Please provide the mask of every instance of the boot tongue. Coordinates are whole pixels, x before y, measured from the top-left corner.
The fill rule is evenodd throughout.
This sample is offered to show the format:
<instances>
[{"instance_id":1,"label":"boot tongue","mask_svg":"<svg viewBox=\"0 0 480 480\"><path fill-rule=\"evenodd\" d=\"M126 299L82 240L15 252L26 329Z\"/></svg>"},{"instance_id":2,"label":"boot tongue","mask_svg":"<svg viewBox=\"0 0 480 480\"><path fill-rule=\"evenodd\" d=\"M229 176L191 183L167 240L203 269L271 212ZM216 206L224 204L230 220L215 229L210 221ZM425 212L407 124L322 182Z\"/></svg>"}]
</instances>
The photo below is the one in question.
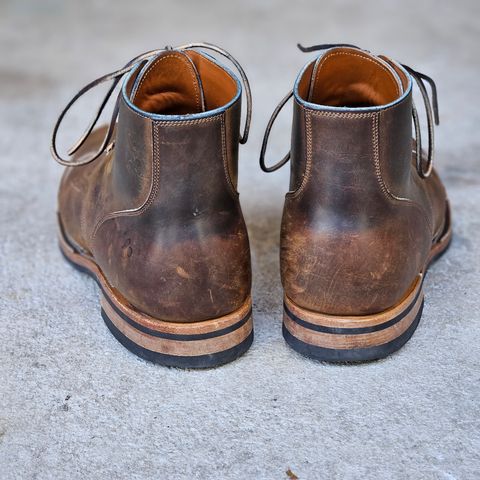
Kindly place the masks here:
<instances>
[{"instance_id":1,"label":"boot tongue","mask_svg":"<svg viewBox=\"0 0 480 480\"><path fill-rule=\"evenodd\" d=\"M314 65L308 92L307 101L327 106L357 108L379 106L392 102L401 96L403 92L403 87L398 75L391 65L384 60L365 51L351 48L342 47L331 49L317 59Z\"/></svg>"},{"instance_id":2,"label":"boot tongue","mask_svg":"<svg viewBox=\"0 0 480 480\"><path fill-rule=\"evenodd\" d=\"M173 115L182 115L200 113L205 111L205 105L202 82L198 72L192 60L181 51L166 51L149 61L141 71L135 81L131 96L132 103L143 111L154 114Z\"/></svg>"}]
</instances>

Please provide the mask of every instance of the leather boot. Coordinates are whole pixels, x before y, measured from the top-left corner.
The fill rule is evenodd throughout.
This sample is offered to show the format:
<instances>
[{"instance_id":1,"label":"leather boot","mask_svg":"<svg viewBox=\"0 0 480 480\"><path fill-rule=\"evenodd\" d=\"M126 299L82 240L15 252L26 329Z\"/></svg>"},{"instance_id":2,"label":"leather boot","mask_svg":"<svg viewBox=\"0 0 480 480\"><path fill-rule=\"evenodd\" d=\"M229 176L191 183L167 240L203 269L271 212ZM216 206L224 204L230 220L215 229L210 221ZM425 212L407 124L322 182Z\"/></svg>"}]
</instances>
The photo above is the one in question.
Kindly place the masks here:
<instances>
[{"instance_id":1,"label":"leather boot","mask_svg":"<svg viewBox=\"0 0 480 480\"><path fill-rule=\"evenodd\" d=\"M289 345L306 356L325 361L361 361L382 358L400 348L411 337L421 317L424 300L423 283L427 268L448 246L451 238L450 212L445 190L433 166L433 122L438 123L438 110L435 84L429 77L383 56L377 56L353 46L320 45L301 49L305 51L323 50L321 54L303 68L297 78L292 92L285 97L274 113L267 128L261 156L261 166L266 171L273 171L291 159L290 191L286 195L281 231L281 272L284 295L283 334ZM264 158L268 135L276 115L292 95L294 99L293 128L290 154L273 167L265 167ZM428 127L428 152L422 152L420 122L412 100L412 86L417 84L425 104ZM428 94L426 83L432 88L432 101ZM412 117L416 138L412 140Z\"/></svg>"},{"instance_id":2,"label":"leather boot","mask_svg":"<svg viewBox=\"0 0 480 480\"><path fill-rule=\"evenodd\" d=\"M58 217L61 251L70 262L95 277L101 289L102 317L113 334L124 346L142 358L165 365L189 368L213 367L234 360L248 349L253 339L251 304L251 272L249 242L237 191L238 144L246 142L251 115L251 97L247 79L238 62L225 51L210 44L191 44L175 48L169 47L139 55L121 69L98 79L85 87L69 102L55 126L52 139L52 154L57 161L67 167L61 181L58 200ZM87 90L107 80L114 81L98 113L84 135L70 150L68 160L59 156L56 144L57 131L67 110ZM244 132L240 137L241 81L204 50L211 50L228 58L239 70L247 96L248 110ZM110 126L95 128L96 122L115 86L124 77Z\"/></svg>"}]
</instances>

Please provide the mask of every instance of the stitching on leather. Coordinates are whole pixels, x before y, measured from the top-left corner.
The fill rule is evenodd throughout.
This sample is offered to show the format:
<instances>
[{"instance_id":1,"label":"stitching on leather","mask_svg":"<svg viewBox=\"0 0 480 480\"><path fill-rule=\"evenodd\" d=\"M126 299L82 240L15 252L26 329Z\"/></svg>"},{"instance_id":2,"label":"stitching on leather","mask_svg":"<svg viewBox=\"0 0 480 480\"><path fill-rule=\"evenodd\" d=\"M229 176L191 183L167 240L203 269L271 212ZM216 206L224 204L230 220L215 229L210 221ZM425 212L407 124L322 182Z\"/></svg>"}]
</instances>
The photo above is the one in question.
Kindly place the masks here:
<instances>
[{"instance_id":1,"label":"stitching on leather","mask_svg":"<svg viewBox=\"0 0 480 480\"><path fill-rule=\"evenodd\" d=\"M384 108L380 106L374 110L366 112L343 111L321 110L317 110L309 107L305 107L304 105L299 103L300 106L311 113L313 115L321 115L339 117L355 118L360 117L360 118L374 115L378 113L382 113L390 110L397 107L403 103L411 94L411 93L399 102Z\"/></svg>"},{"instance_id":2,"label":"stitching on leather","mask_svg":"<svg viewBox=\"0 0 480 480\"><path fill-rule=\"evenodd\" d=\"M398 84L394 79L391 72L387 69L388 68L376 59L369 57L365 55L361 55L357 53L345 52L334 52L329 54L324 55L316 70L318 73L325 62L327 60L335 56L342 55L347 55L357 57L371 62L375 64L384 70L389 76L389 77L394 84L396 88L397 94L401 94L400 88ZM316 90L317 78L315 78L312 90L312 95Z\"/></svg>"},{"instance_id":3,"label":"stitching on leather","mask_svg":"<svg viewBox=\"0 0 480 480\"><path fill-rule=\"evenodd\" d=\"M178 59L183 57L179 55L170 54L165 56L158 58L150 66L145 73L141 79L139 84L135 92L134 98L131 100L134 101L137 95L140 90L142 85L147 77L150 76L152 69L163 60L170 58ZM188 59L187 64L193 81L193 85L195 90L195 94L196 104L200 111L201 107L199 96L199 88L197 84L197 79L192 65L193 61L187 56Z\"/></svg>"},{"instance_id":4,"label":"stitching on leather","mask_svg":"<svg viewBox=\"0 0 480 480\"><path fill-rule=\"evenodd\" d=\"M304 189L308 179L310 178L312 163L313 149L311 117L307 114L305 120L306 120L307 132L306 136L307 138L307 159L304 176L303 175L302 181L298 190L300 191Z\"/></svg>"},{"instance_id":5,"label":"stitching on leather","mask_svg":"<svg viewBox=\"0 0 480 480\"><path fill-rule=\"evenodd\" d=\"M184 126L195 125L214 121L219 119L224 113L223 111L222 113L218 114L212 116L198 119L185 120L163 121L159 121L153 120L154 123L159 126Z\"/></svg>"},{"instance_id":6,"label":"stitching on leather","mask_svg":"<svg viewBox=\"0 0 480 480\"><path fill-rule=\"evenodd\" d=\"M237 104L238 99L226 108L219 113L208 117L203 117L199 119L191 119L167 120L162 120L156 119L137 110L128 105L128 103L125 103L132 113L141 117L147 120L154 122L159 125L173 125L181 123L184 124L187 122L192 122L201 123L204 121L208 121L228 112L230 110ZM202 112L207 114L208 112Z\"/></svg>"},{"instance_id":7,"label":"stitching on leather","mask_svg":"<svg viewBox=\"0 0 480 480\"><path fill-rule=\"evenodd\" d=\"M158 157L159 132L158 131L159 127L168 126L186 126L193 125L215 121L219 119L223 121L223 114L219 114L211 117L187 121L159 122L152 122L153 149L152 170L152 180L149 194L143 204L135 208L117 211L108 214L98 221L93 231L91 238L93 241L100 227L107 221L116 218L126 216L137 216L143 214L150 207L157 195L159 188L159 181L160 163Z\"/></svg>"},{"instance_id":8,"label":"stitching on leather","mask_svg":"<svg viewBox=\"0 0 480 480\"><path fill-rule=\"evenodd\" d=\"M308 110L302 107L305 116L306 134L306 164L305 169L302 180L299 186L296 190L287 193L287 197L292 198L298 198L303 191L310 177L312 161L312 137L311 118L309 114Z\"/></svg>"},{"instance_id":9,"label":"stitching on leather","mask_svg":"<svg viewBox=\"0 0 480 480\"><path fill-rule=\"evenodd\" d=\"M396 106L395 105L379 112L358 112L360 113L348 112L316 111L301 106L306 116L307 146L307 163L303 179L298 189L287 193L287 198L299 199L310 179L313 152L312 141L312 136L311 115L323 117L332 117L349 119L368 118L372 118L372 144L374 156L374 168L376 177L382 192L388 200L392 200L417 208L422 214L426 220L428 227L432 231L431 223L423 207L413 200L406 198L395 196L388 188L383 180L380 162L379 139L379 125L380 113Z\"/></svg>"},{"instance_id":10,"label":"stitching on leather","mask_svg":"<svg viewBox=\"0 0 480 480\"><path fill-rule=\"evenodd\" d=\"M366 118L374 116L377 112L344 112L322 111L318 111L312 110L307 112L311 115L322 116L335 117L339 117L351 119L356 118Z\"/></svg>"},{"instance_id":11,"label":"stitching on leather","mask_svg":"<svg viewBox=\"0 0 480 480\"><path fill-rule=\"evenodd\" d=\"M372 118L372 140L374 159L375 174L381 190L387 200L393 201L417 208L421 212L425 219L430 232L432 233L432 226L429 217L422 206L412 199L395 195L388 187L383 178L380 159L379 138L379 123L380 115L376 114Z\"/></svg>"},{"instance_id":12,"label":"stitching on leather","mask_svg":"<svg viewBox=\"0 0 480 480\"><path fill-rule=\"evenodd\" d=\"M152 123L153 148L152 157L152 179L149 193L143 204L135 208L126 210L116 211L106 215L96 224L92 234L92 241L93 241L100 227L107 221L116 218L126 216L135 216L140 215L148 209L157 195L159 187L159 177L160 163L158 160L158 126L154 123Z\"/></svg>"},{"instance_id":13,"label":"stitching on leather","mask_svg":"<svg viewBox=\"0 0 480 480\"><path fill-rule=\"evenodd\" d=\"M312 134L311 117L312 115L324 117L331 117L351 119L366 118L374 116L377 112L361 112L357 113L351 112L317 111L311 109L307 109L303 105L299 104L305 114L306 128L306 153L307 159L306 166L302 181L299 187L295 190L287 193L288 198L299 198L303 192L310 178L312 163Z\"/></svg>"},{"instance_id":14,"label":"stitching on leather","mask_svg":"<svg viewBox=\"0 0 480 480\"><path fill-rule=\"evenodd\" d=\"M234 186L231 178L228 166L228 159L226 138L225 125L225 117L226 116L222 115L221 120L221 130L222 152L222 160L224 172L229 189L233 195L236 200L239 195Z\"/></svg>"}]
</instances>

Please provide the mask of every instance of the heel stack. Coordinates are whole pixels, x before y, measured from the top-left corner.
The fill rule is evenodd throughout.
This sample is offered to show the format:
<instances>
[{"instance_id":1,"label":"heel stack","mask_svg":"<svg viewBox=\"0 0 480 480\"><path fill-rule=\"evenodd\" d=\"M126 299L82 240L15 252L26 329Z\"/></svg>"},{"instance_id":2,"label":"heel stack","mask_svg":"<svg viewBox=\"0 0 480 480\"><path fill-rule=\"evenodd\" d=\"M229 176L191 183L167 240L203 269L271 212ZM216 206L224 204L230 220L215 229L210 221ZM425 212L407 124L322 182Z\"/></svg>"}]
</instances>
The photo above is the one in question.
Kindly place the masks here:
<instances>
[{"instance_id":1,"label":"heel stack","mask_svg":"<svg viewBox=\"0 0 480 480\"><path fill-rule=\"evenodd\" d=\"M135 354L145 359L162 365L183 368L209 368L218 366L236 359L249 348L253 340L253 328L251 302L249 298L240 309L228 315L211 320L191 323L176 323L162 321L133 310L109 297L103 291L101 300L102 316L107 326L119 342Z\"/></svg>"},{"instance_id":2,"label":"heel stack","mask_svg":"<svg viewBox=\"0 0 480 480\"><path fill-rule=\"evenodd\" d=\"M337 316L318 313L299 307L286 296L284 300L283 331L284 338L293 349L308 357L323 361L335 362L358 361L365 361L383 358L401 348L409 339L417 327L422 313L424 297L422 288L423 276L419 275L413 287L407 296L395 306L381 313L362 316Z\"/></svg>"}]
</instances>

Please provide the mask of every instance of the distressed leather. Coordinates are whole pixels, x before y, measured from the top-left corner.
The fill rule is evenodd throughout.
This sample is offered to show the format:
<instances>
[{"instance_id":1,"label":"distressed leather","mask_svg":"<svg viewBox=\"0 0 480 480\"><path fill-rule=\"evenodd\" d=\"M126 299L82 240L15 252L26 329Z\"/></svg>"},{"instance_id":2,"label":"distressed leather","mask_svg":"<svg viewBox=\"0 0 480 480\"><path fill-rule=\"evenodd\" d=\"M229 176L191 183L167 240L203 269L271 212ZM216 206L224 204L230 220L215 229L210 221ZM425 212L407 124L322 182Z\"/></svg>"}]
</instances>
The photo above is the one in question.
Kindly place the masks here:
<instances>
[{"instance_id":1,"label":"distressed leather","mask_svg":"<svg viewBox=\"0 0 480 480\"><path fill-rule=\"evenodd\" d=\"M421 179L416 170L413 149L411 112L412 108L411 91L395 104L367 111L353 108L344 109L313 107L303 101L301 95L308 95L309 76L314 69L308 67L298 82L299 90L295 96L291 156L290 192L286 195L281 232L281 267L282 281L286 295L300 307L331 315L362 315L378 313L395 305L408 293L419 273L423 271L432 245L444 230L446 212L446 192L436 172L426 179ZM407 85L406 78L401 78L403 85ZM389 96L393 87L391 82L388 92ZM358 97L353 103L362 103Z\"/></svg>"},{"instance_id":2,"label":"distressed leather","mask_svg":"<svg viewBox=\"0 0 480 480\"><path fill-rule=\"evenodd\" d=\"M250 294L251 276L249 241L236 190L241 96L232 104L211 115L183 117L179 119L156 119L144 112L133 109L122 94L115 136L115 147L90 164L65 170L59 190L59 217L67 237L76 248L94 259L111 285L124 299L141 312L162 320L177 322L195 322L226 315L240 308ZM185 100L177 103L178 95L163 95L152 74L138 89L136 95L142 106L174 114L190 113L197 113L202 109L198 99L188 98L189 92L193 95L200 84L167 80L163 70L157 70L159 81L171 91L180 83ZM237 84L228 72L200 53L186 51L198 66L196 71L203 84L207 109L218 108L218 102L224 102L220 90L208 96L212 78L217 83L224 79L227 98L235 96ZM74 160L95 151L105 132L99 128L76 154ZM174 78L193 73L189 63L180 57ZM159 69L173 61L178 52L167 52L168 59L159 62L155 68ZM127 93L134 87L131 80Z\"/></svg>"}]
</instances>

